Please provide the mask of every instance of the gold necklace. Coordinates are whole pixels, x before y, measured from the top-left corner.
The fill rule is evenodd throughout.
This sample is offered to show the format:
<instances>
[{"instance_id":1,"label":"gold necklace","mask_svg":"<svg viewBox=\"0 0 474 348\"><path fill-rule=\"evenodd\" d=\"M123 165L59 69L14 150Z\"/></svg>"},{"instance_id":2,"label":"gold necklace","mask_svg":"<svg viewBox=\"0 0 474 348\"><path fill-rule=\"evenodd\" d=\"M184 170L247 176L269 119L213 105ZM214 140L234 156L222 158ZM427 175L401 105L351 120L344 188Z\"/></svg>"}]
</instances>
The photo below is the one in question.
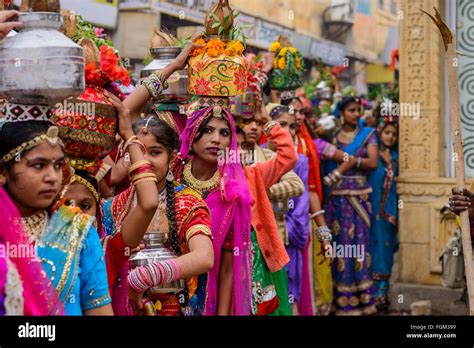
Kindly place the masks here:
<instances>
[{"instance_id":1,"label":"gold necklace","mask_svg":"<svg viewBox=\"0 0 474 348\"><path fill-rule=\"evenodd\" d=\"M32 240L35 241L39 240L46 227L48 219L47 213L44 209L31 216L27 217L20 218L26 231Z\"/></svg>"},{"instance_id":2,"label":"gold necklace","mask_svg":"<svg viewBox=\"0 0 474 348\"><path fill-rule=\"evenodd\" d=\"M345 138L350 142L352 142L359 129L358 125L353 131L346 132L344 129L341 129L342 134L343 133Z\"/></svg>"},{"instance_id":3,"label":"gold necklace","mask_svg":"<svg viewBox=\"0 0 474 348\"><path fill-rule=\"evenodd\" d=\"M192 165L190 160L185 166L183 172L183 177L186 182L194 189L202 194L206 192L210 192L219 185L220 179L220 175L218 170L216 170L212 178L206 181L202 181L195 178L192 174Z\"/></svg>"}]
</instances>

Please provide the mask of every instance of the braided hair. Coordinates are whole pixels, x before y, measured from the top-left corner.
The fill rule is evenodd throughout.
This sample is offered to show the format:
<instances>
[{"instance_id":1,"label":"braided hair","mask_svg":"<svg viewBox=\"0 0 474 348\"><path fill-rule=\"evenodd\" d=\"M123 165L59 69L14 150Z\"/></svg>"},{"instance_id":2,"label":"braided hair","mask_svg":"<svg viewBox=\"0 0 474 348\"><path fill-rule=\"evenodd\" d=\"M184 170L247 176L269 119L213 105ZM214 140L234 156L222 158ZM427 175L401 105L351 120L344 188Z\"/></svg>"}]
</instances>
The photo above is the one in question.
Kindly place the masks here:
<instances>
[{"instance_id":1,"label":"braided hair","mask_svg":"<svg viewBox=\"0 0 474 348\"><path fill-rule=\"evenodd\" d=\"M169 126L166 122L154 116L150 116L145 119L142 119L133 123L133 129L135 134L139 133L143 127L148 128L150 133L155 137L156 141L166 147L170 153L178 149L179 143L179 139L176 131ZM171 245L172 249L178 256L182 255L182 251L180 247L177 224L176 217L174 184L172 180L166 179L166 215L168 220ZM184 288L180 293L180 303L182 311L187 306L188 302L188 297L189 291L187 283L186 281ZM181 301L181 296L184 296L184 301Z\"/></svg>"}]
</instances>

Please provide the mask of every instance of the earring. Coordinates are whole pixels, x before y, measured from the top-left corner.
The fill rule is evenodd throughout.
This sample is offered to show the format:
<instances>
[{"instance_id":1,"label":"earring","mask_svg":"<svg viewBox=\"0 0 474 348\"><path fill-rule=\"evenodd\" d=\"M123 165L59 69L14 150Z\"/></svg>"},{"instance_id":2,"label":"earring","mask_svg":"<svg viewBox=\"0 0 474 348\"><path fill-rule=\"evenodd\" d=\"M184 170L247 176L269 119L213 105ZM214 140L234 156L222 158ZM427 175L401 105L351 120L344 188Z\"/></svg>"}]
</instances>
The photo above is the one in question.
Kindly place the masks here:
<instances>
[{"instance_id":1,"label":"earring","mask_svg":"<svg viewBox=\"0 0 474 348\"><path fill-rule=\"evenodd\" d=\"M174 176L171 170L168 170L168 172L166 176L166 180L170 182L172 182L174 180Z\"/></svg>"}]
</instances>

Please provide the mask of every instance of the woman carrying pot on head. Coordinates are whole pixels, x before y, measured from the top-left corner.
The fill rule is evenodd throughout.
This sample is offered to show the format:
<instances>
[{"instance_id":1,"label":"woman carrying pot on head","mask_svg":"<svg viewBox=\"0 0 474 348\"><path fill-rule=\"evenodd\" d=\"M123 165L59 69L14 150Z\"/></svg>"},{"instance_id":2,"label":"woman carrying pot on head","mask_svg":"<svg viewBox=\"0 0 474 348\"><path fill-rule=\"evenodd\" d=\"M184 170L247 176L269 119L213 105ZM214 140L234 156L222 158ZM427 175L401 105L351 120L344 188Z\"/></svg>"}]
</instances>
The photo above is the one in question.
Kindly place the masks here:
<instances>
[{"instance_id":1,"label":"woman carrying pot on head","mask_svg":"<svg viewBox=\"0 0 474 348\"><path fill-rule=\"evenodd\" d=\"M109 292L113 296L114 285L121 270L130 256L132 250L138 247L148 226L152 219L158 206L158 191L154 180L145 180L136 186L137 204L130 210L119 228L105 232L104 224L108 221L103 219L103 210L101 204L101 193L99 189L99 183L96 177L84 171L76 170L61 197L65 205L79 207L84 214L96 217L95 224L103 244L108 278ZM122 138L131 139L128 143L126 149L131 166L145 162L144 146L135 141L129 112L123 105L119 99L109 92L105 94L118 111L118 132ZM151 169L142 173L148 173L150 179L154 179L154 173ZM116 315L121 312L121 308L115 308Z\"/></svg>"},{"instance_id":2,"label":"woman carrying pot on head","mask_svg":"<svg viewBox=\"0 0 474 348\"><path fill-rule=\"evenodd\" d=\"M219 107L196 110L188 120L186 127L181 135L181 148L180 155L177 161L176 176L179 181L189 186L198 192L209 207L212 219L211 230L214 243L214 265L209 274L207 300L207 315L251 315L251 278L252 274L250 248L251 198L244 171L239 160L226 163L224 153L228 152L238 154L238 150L236 138L236 127L231 114Z\"/></svg>"},{"instance_id":3,"label":"woman carrying pot on head","mask_svg":"<svg viewBox=\"0 0 474 348\"><path fill-rule=\"evenodd\" d=\"M205 203L195 191L174 181L169 166L177 156L178 137L175 131L164 122L153 116L133 123L133 135L127 135L128 143L139 144L145 151L144 160L132 164L128 170L132 184L130 188L108 201L104 207L104 216L105 227L108 234L118 229L124 231L125 223L134 212L140 183L151 182L155 187L153 192L144 192L148 196L153 195L158 198L158 207L153 211L152 218L144 226L146 231L152 233L160 232L168 236L166 244L178 257L133 268L125 278L117 283L129 291L123 295L123 289L117 293L119 306L130 305L135 314L160 315L205 315L206 311L207 272L212 267L214 258L213 253L209 212ZM149 296L147 291L154 287L185 278L184 289L178 294L164 294L157 296Z\"/></svg>"}]
</instances>

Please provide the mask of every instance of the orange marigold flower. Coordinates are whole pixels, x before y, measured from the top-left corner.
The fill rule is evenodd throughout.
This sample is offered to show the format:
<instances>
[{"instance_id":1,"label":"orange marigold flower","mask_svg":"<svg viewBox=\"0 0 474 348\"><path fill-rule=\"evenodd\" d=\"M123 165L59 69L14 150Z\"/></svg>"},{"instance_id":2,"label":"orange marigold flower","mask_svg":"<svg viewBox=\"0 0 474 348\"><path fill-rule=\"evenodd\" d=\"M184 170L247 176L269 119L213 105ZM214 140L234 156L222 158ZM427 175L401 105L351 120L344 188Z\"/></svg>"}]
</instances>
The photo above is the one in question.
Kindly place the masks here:
<instances>
[{"instance_id":1,"label":"orange marigold flower","mask_svg":"<svg viewBox=\"0 0 474 348\"><path fill-rule=\"evenodd\" d=\"M295 65L297 69L300 69L301 67L301 62L299 57L296 57L295 61Z\"/></svg>"},{"instance_id":2,"label":"orange marigold flower","mask_svg":"<svg viewBox=\"0 0 474 348\"><path fill-rule=\"evenodd\" d=\"M240 41L232 41L228 43L225 50L225 54L229 56L233 56L240 55L243 53L244 49L244 47Z\"/></svg>"},{"instance_id":3,"label":"orange marigold flower","mask_svg":"<svg viewBox=\"0 0 474 348\"><path fill-rule=\"evenodd\" d=\"M195 44L203 45L203 47L201 48L196 48L192 51L191 55L193 56L197 56L205 52L206 48L206 43L204 39L199 39L195 41Z\"/></svg>"},{"instance_id":4,"label":"orange marigold flower","mask_svg":"<svg viewBox=\"0 0 474 348\"><path fill-rule=\"evenodd\" d=\"M282 59L279 59L278 67L280 70L284 70L286 66L286 63L285 58L280 58Z\"/></svg>"},{"instance_id":5,"label":"orange marigold flower","mask_svg":"<svg viewBox=\"0 0 474 348\"><path fill-rule=\"evenodd\" d=\"M213 39L208 42L206 47L207 49L207 54L211 57L216 57L224 53L225 48L225 44L219 39Z\"/></svg>"}]
</instances>

